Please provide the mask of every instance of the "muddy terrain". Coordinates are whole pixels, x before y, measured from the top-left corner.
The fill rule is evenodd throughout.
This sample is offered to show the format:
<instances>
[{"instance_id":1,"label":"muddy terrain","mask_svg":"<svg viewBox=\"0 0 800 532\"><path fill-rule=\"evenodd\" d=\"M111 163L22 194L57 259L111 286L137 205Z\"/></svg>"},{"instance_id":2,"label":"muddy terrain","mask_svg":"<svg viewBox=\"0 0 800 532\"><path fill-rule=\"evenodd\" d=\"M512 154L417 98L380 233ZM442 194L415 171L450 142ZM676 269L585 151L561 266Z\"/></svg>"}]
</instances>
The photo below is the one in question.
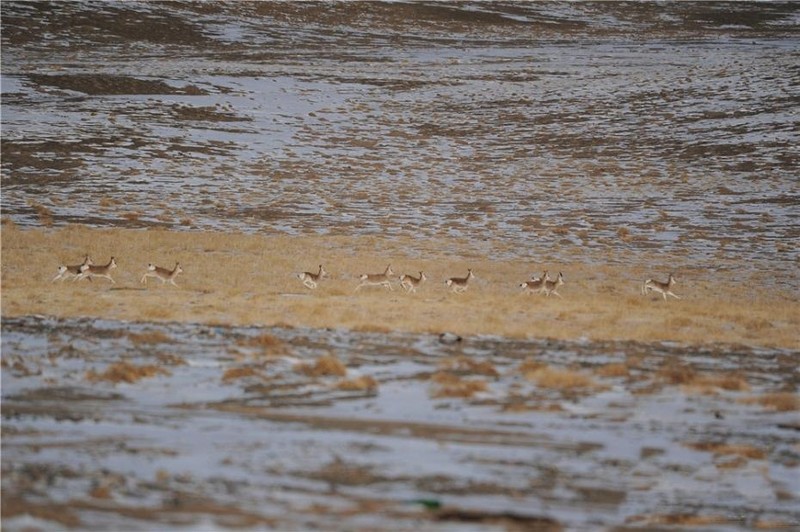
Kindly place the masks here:
<instances>
[{"instance_id":1,"label":"muddy terrain","mask_svg":"<svg viewBox=\"0 0 800 532\"><path fill-rule=\"evenodd\" d=\"M6 530L527 530L790 529L800 527L799 342L800 321L798 143L800 8L792 2L103 2L2 2L2 125L2 528ZM432 280L415 295L375 288L353 292L359 274L383 269L392 260L402 274L425 269ZM59 265L79 262L87 253L101 263L116 255L115 280L52 281ZM520 294L519 283L546 269L567 275L562 298ZM139 282L148 262L185 265L177 286ZM680 300L638 293L645 277L663 278L676 272ZM450 294L442 281L472 267L480 277L465 295ZM334 273L314 291L303 286L295 275L322 262Z\"/></svg>"},{"instance_id":2,"label":"muddy terrain","mask_svg":"<svg viewBox=\"0 0 800 532\"><path fill-rule=\"evenodd\" d=\"M505 258L579 252L641 257L685 252L706 268L732 257L750 271L796 271L800 230L798 222L797 151L798 9L794 3L669 3L664 5L600 3L273 3L3 2L2 66L3 120L2 157L3 213L18 223L49 226L70 223L299 234L368 234L473 238L476 250L490 255L496 242L517 246Z\"/></svg>"},{"instance_id":3,"label":"muddy terrain","mask_svg":"<svg viewBox=\"0 0 800 532\"><path fill-rule=\"evenodd\" d=\"M796 352L721 348L699 349L628 342L510 341L493 337L451 338L447 336L279 328L241 327L28 318L3 321L3 529L74 527L85 529L312 529L541 530L652 529L670 525L693 525L715 530L796 527L800 522L797 469L800 464Z\"/></svg>"}]
</instances>

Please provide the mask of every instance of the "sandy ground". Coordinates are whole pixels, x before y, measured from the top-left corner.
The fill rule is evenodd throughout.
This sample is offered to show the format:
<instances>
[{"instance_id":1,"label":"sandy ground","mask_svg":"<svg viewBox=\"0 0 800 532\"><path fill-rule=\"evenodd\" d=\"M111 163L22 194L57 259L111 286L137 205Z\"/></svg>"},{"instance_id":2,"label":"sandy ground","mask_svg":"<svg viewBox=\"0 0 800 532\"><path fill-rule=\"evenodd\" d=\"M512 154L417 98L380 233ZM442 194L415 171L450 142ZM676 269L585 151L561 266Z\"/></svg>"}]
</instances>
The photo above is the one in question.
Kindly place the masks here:
<instances>
[{"instance_id":1,"label":"sandy ground","mask_svg":"<svg viewBox=\"0 0 800 532\"><path fill-rule=\"evenodd\" d=\"M737 276L734 265L717 265L723 273L712 273L681 263L656 269L644 264L609 265L579 261L550 262L545 258L529 261L493 261L491 257L472 253L468 242L357 237L293 237L151 230L93 229L77 226L48 230L23 230L5 223L2 235L2 317L38 314L62 317L104 317L118 320L346 328L354 330L496 335L506 337L605 340L673 341L686 344L737 344L798 349L800 322L800 304L794 291L760 290L758 278ZM119 266L112 271L113 283L105 279L51 282L60 264L78 264L87 253L100 265L115 257ZM391 291L383 287L365 287L357 291L359 274L381 272L390 263L396 276L424 271L428 280L414 293L405 293L394 278ZM562 297L524 294L518 285L543 270L564 275L565 284L558 290ZM672 290L682 298L663 301L659 294L640 295L642 281L650 276L664 281L671 270L679 280ZM140 282L149 262L171 269L179 261L184 271L173 286L151 278L144 285ZM330 274L314 291L303 286L296 273L316 270L321 263ZM470 267L476 276L464 294L453 294L444 284L446 278L465 275ZM796 279L785 279L784 284L794 286Z\"/></svg>"}]
</instances>

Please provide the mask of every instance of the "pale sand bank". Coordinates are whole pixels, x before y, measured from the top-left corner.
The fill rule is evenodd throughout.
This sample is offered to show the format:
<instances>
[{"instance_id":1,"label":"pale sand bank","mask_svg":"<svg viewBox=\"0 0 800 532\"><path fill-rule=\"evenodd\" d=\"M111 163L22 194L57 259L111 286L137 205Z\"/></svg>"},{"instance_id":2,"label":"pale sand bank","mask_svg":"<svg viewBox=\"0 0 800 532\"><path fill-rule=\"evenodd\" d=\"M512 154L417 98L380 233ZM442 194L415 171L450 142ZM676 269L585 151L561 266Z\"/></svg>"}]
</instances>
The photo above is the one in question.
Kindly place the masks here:
<instances>
[{"instance_id":1,"label":"pale sand bank","mask_svg":"<svg viewBox=\"0 0 800 532\"><path fill-rule=\"evenodd\" d=\"M599 340L673 341L691 344L721 343L799 349L800 303L792 292L750 289L757 276L730 274L718 282L703 268L680 262L675 265L678 282L673 291L683 299L664 302L659 295L640 295L641 280L651 276L665 281L668 272L660 263L613 265L602 261L562 260L500 261L470 252L468 243L427 239L423 241L372 237L302 237L70 227L59 229L21 229L6 223L2 229L2 317L37 314L65 317L96 317L140 321L172 321L245 325L279 325L435 333L484 334L518 338L534 337ZM101 279L50 283L60 263L78 264L87 252L99 265L116 256L119 267L111 273L117 284ZM424 271L429 280L414 294L406 294L394 281L394 291L369 286L355 293L358 274L380 272L390 263L396 275ZM564 299L522 294L518 284L544 269L564 275L566 284L558 290ZM185 272L177 278L178 288L150 278L146 287L139 282L149 262L171 268L179 260ZM305 270L314 271L321 262L332 275L315 290L306 289L295 274ZM464 276L470 267L478 276L465 294L451 294L443 283L448 276Z\"/></svg>"}]
</instances>

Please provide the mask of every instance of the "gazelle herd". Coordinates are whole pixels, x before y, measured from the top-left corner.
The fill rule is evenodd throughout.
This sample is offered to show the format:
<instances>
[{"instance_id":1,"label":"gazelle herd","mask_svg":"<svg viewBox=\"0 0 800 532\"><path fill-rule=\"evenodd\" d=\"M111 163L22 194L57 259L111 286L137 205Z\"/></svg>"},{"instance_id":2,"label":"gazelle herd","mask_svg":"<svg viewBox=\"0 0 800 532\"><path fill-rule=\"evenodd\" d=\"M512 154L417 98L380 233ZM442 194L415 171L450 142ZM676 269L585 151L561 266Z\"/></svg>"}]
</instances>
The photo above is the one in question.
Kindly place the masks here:
<instances>
[{"instance_id":1,"label":"gazelle herd","mask_svg":"<svg viewBox=\"0 0 800 532\"><path fill-rule=\"evenodd\" d=\"M100 266L95 265L89 262L81 266L81 273L76 277L76 281L87 277L90 280L95 277L100 277L105 278L114 283L115 283L110 274L113 269L117 268L116 260L112 256L107 264Z\"/></svg>"},{"instance_id":2,"label":"gazelle herd","mask_svg":"<svg viewBox=\"0 0 800 532\"><path fill-rule=\"evenodd\" d=\"M399 279L401 287L405 289L408 292L416 292L416 288L422 284L427 278L423 272L424 271L419 271L419 277L415 277L409 274L400 275Z\"/></svg>"},{"instance_id":3,"label":"gazelle herd","mask_svg":"<svg viewBox=\"0 0 800 532\"><path fill-rule=\"evenodd\" d=\"M390 276L394 274L391 268L391 263L386 268L383 273L376 273L370 274L366 273L359 275L360 284L354 289L357 291L364 286L384 286L392 290Z\"/></svg>"},{"instance_id":4,"label":"gazelle herd","mask_svg":"<svg viewBox=\"0 0 800 532\"><path fill-rule=\"evenodd\" d=\"M109 272L117 267L115 258L111 257L108 263L101 266L95 265L89 255L86 255L83 262L78 265L74 265L70 266L64 265L59 266L57 275L52 280L52 282L59 280L63 281L68 278L76 281L87 278L90 282L94 277L100 277L108 279L113 283L115 283Z\"/></svg>"},{"instance_id":5,"label":"gazelle herd","mask_svg":"<svg viewBox=\"0 0 800 532\"><path fill-rule=\"evenodd\" d=\"M112 256L107 264L97 266L87 254L82 263L77 265L60 265L52 282L70 279L74 282L84 279L103 278L115 283L110 272L117 267L116 259ZM532 274L531 279L518 284L524 294L554 295L561 299L559 288L565 284L563 273L559 272L554 280L546 269L539 278ZM146 285L148 278L152 277L161 280L162 284L170 283L176 287L175 278L184 271L177 261L172 269L162 267L149 263L139 283ZM387 288L391 291L394 272L389 263L382 273L365 273L358 276L359 282L354 291L367 286L377 286ZM670 272L667 281L663 282L650 278L646 279L641 286L641 294L646 295L652 292L659 293L666 302L668 295L676 299L682 299L671 290L676 283L676 278ZM407 293L414 293L428 279L423 271L418 271L419 275L403 274L396 278L401 288ZM317 289L320 281L330 276L321 263L316 273L306 271L294 275L309 289ZM476 277L470 267L464 277L448 277L443 283L454 293L460 294L465 292L470 285L470 281Z\"/></svg>"},{"instance_id":6,"label":"gazelle herd","mask_svg":"<svg viewBox=\"0 0 800 532\"><path fill-rule=\"evenodd\" d=\"M469 285L469 281L475 277L471 269L468 269L468 274L464 277L453 277L449 278L445 281L445 285L451 288L454 293L462 293L467 290Z\"/></svg>"},{"instance_id":7,"label":"gazelle herd","mask_svg":"<svg viewBox=\"0 0 800 532\"><path fill-rule=\"evenodd\" d=\"M521 289L522 287L524 293L531 294L537 293L540 294L544 293L544 288L545 282L550 281L549 273L546 269L541 277L535 277L535 275L531 275L531 280L523 282L519 285Z\"/></svg>"},{"instance_id":8,"label":"gazelle herd","mask_svg":"<svg viewBox=\"0 0 800 532\"><path fill-rule=\"evenodd\" d=\"M311 272L303 272L296 275L302 281L304 285L310 289L315 289L318 285L318 281L328 276L321 263L318 268L318 272L316 274Z\"/></svg>"},{"instance_id":9,"label":"gazelle herd","mask_svg":"<svg viewBox=\"0 0 800 532\"><path fill-rule=\"evenodd\" d=\"M644 280L641 291L642 295L646 295L651 291L657 292L662 294L664 301L667 301L667 295L671 296L677 299L681 298L671 291L672 286L676 283L676 281L672 273L670 273L667 282L662 282L651 279Z\"/></svg>"},{"instance_id":10,"label":"gazelle herd","mask_svg":"<svg viewBox=\"0 0 800 532\"><path fill-rule=\"evenodd\" d=\"M53 283L57 280L63 281L69 278L74 282L84 279L91 281L95 277L108 279L113 284L117 284L111 276L111 271L117 268L116 258L112 256L107 264L103 265L95 265L89 255L86 255L83 262L79 265L74 265L70 266L64 265L59 266L57 275L52 280ZM157 266L153 264L148 264L147 269L141 279L140 283L145 284L148 277L154 277L161 280L163 284L169 282L176 287L175 278L184 271L177 261L173 269L169 269Z\"/></svg>"},{"instance_id":11,"label":"gazelle herd","mask_svg":"<svg viewBox=\"0 0 800 532\"><path fill-rule=\"evenodd\" d=\"M183 272L183 270L179 263L176 262L175 267L171 270L151 264L153 263L148 264L147 270L141 279L140 283L145 284L148 277L154 277L161 280L163 285L164 283L169 282L176 287L175 279L177 275Z\"/></svg>"},{"instance_id":12,"label":"gazelle herd","mask_svg":"<svg viewBox=\"0 0 800 532\"><path fill-rule=\"evenodd\" d=\"M87 254L81 264L68 266L64 265L59 266L57 275L53 278L52 282L59 280L63 281L68 278L70 278L74 281L80 276L85 266L93 265L93 262Z\"/></svg>"},{"instance_id":13,"label":"gazelle herd","mask_svg":"<svg viewBox=\"0 0 800 532\"><path fill-rule=\"evenodd\" d=\"M531 276L530 280L523 282L519 286L524 294L539 294L548 297L552 295L563 298L558 291L565 283L563 272L559 272L555 279L550 277L549 273L546 269L541 277ZM393 290L391 283L393 272L390 263L382 273L365 273L358 276L359 282L354 291L358 291L364 286L380 286ZM670 291L676 281L674 275L670 272L668 281L662 282L652 279L646 279L641 288L641 294L646 295L651 291L661 293L664 299L669 295L680 300L680 297ZM408 293L416 293L418 287L428 279L423 271L419 271L419 276L416 277L410 274L405 274L398 276L399 286ZM443 283L454 293L459 294L466 291L475 275L469 268L465 277L448 277ZM296 275L307 288L317 289L317 280L329 275L320 264L318 274L307 272Z\"/></svg>"}]
</instances>

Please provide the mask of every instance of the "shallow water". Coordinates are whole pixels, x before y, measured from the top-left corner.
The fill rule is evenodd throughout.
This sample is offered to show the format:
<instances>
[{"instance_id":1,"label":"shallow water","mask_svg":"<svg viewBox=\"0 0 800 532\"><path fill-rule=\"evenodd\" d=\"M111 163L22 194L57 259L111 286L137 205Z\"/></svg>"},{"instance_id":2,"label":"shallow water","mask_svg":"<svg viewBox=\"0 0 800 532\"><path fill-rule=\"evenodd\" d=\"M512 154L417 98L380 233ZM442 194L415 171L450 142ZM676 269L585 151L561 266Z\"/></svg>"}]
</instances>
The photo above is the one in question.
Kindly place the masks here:
<instances>
[{"instance_id":1,"label":"shallow water","mask_svg":"<svg viewBox=\"0 0 800 532\"><path fill-rule=\"evenodd\" d=\"M32 317L2 320L2 345L4 530L76 519L81 529L201 529L227 527L295 529L400 529L453 530L545 526L544 530L593 530L618 526L649 526L695 518L711 519L715 530L751 529L766 524L800 525L796 411L774 412L748 399L797 387L796 352L737 348L692 349L662 344L514 341L476 336L451 343L432 335L55 319ZM588 386L549 387L528 377L525 361L589 377ZM106 372L123 361L133 367L157 366L165 372L126 383ZM345 366L344 374L314 374L297 368L333 356ZM483 382L485 387L472 394L444 393L451 383ZM346 390L341 383L363 377L375 379L372 386ZM719 375L728 375L742 386L709 386ZM605 372L610 365L625 365L630 373Z\"/></svg>"},{"instance_id":2,"label":"shallow water","mask_svg":"<svg viewBox=\"0 0 800 532\"><path fill-rule=\"evenodd\" d=\"M77 223L291 233L451 236L474 239L476 251L501 258L574 255L627 260L632 257L713 267L728 259L745 271L772 271L795 279L800 233L798 173L799 13L796 4L662 4L456 3L433 5L397 3L311 4L276 3L67 3L47 4L3 3L2 93L2 213L22 225Z\"/></svg>"}]
</instances>

